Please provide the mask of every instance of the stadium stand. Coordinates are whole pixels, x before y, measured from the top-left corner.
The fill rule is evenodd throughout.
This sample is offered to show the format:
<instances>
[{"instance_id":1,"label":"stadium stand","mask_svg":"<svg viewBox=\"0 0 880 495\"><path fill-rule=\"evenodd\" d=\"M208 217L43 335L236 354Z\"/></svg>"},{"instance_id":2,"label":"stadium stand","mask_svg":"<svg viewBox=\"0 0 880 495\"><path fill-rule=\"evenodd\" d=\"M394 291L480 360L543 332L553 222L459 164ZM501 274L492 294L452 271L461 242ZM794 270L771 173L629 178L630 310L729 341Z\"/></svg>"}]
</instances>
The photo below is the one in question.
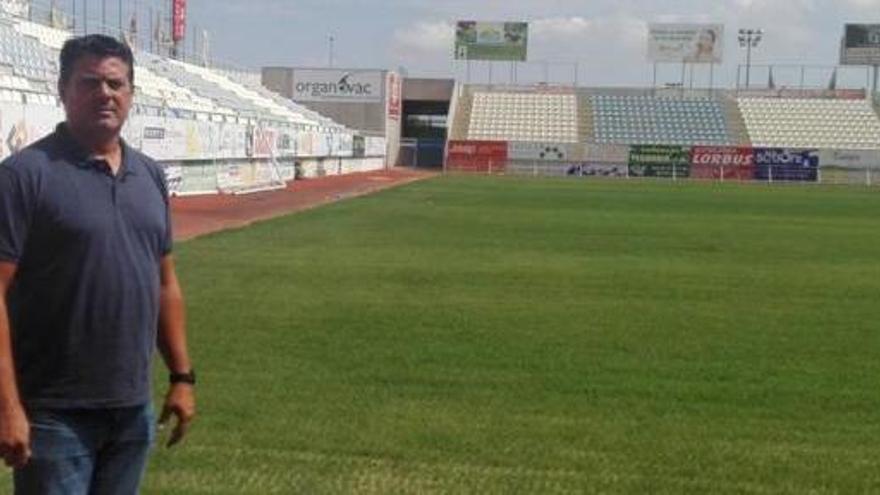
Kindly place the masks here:
<instances>
[{"instance_id":1,"label":"stadium stand","mask_svg":"<svg viewBox=\"0 0 880 495\"><path fill-rule=\"evenodd\" d=\"M486 140L569 142L578 142L578 109L576 95L535 92L518 92L506 91L500 92L478 91L473 94L473 107L470 113L470 121L467 135L470 140Z\"/></svg>"},{"instance_id":2,"label":"stadium stand","mask_svg":"<svg viewBox=\"0 0 880 495\"><path fill-rule=\"evenodd\" d=\"M880 149L880 119L869 101L864 100L772 98L739 98L738 103L752 142L755 146L798 147L840 149Z\"/></svg>"},{"instance_id":3,"label":"stadium stand","mask_svg":"<svg viewBox=\"0 0 880 495\"><path fill-rule=\"evenodd\" d=\"M150 146L150 153L165 164L173 193L247 192L281 186L295 175L305 177L385 168L385 137L360 137L361 150L369 149L369 154L354 155L353 142L357 132L262 87L258 74L248 71L207 68L135 49L136 79L136 97L125 138L137 146ZM0 143L0 159L49 131L64 116L57 94L58 54L71 32L46 26L0 11L0 101L3 117L0 121L0 135L14 137ZM153 132L147 139L145 128Z\"/></svg>"},{"instance_id":4,"label":"stadium stand","mask_svg":"<svg viewBox=\"0 0 880 495\"><path fill-rule=\"evenodd\" d=\"M145 66L139 64L137 68L136 85L139 92L139 101L144 95L153 99L145 102L155 102L163 107L176 108L193 111L229 115L235 115L231 109L215 104L213 100L196 95L186 87L175 84L166 78L157 75Z\"/></svg>"},{"instance_id":5,"label":"stadium stand","mask_svg":"<svg viewBox=\"0 0 880 495\"><path fill-rule=\"evenodd\" d=\"M45 46L54 50L60 50L67 39L71 36L70 32L35 23L21 19L17 19L13 29L24 35L32 36L41 42ZM55 59L50 60L54 63Z\"/></svg>"},{"instance_id":6,"label":"stadium stand","mask_svg":"<svg viewBox=\"0 0 880 495\"><path fill-rule=\"evenodd\" d=\"M707 98L670 98L662 97L594 94L590 98L596 142L602 144L647 144L670 145L731 145L735 143L727 128L724 110L719 100Z\"/></svg>"}]
</instances>

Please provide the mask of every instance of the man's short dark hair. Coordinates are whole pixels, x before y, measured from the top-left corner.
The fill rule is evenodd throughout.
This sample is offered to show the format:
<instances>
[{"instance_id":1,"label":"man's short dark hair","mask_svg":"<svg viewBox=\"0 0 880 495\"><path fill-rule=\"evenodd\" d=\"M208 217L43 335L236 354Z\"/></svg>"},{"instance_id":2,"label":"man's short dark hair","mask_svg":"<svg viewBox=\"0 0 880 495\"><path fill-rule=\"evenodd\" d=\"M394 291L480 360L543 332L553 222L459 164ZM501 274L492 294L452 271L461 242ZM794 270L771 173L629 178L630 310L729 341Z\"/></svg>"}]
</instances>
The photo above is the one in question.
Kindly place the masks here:
<instances>
[{"instance_id":1,"label":"man's short dark hair","mask_svg":"<svg viewBox=\"0 0 880 495\"><path fill-rule=\"evenodd\" d=\"M89 56L95 56L100 58L117 57L128 65L128 77L130 85L134 86L134 63L132 51L127 45L109 36L98 34L90 34L85 36L70 38L65 42L60 53L60 64L59 85L64 86L70 79L76 62L82 58Z\"/></svg>"}]
</instances>

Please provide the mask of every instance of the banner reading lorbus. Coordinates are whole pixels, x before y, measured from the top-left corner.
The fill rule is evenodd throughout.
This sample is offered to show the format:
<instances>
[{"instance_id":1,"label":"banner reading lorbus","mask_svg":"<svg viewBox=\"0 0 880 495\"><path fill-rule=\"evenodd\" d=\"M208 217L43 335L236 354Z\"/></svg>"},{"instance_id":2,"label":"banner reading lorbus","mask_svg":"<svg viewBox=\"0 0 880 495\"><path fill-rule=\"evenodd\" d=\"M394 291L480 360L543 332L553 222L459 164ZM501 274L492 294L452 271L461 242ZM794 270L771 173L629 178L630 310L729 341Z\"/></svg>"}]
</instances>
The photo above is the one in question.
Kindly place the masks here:
<instances>
[{"instance_id":1,"label":"banner reading lorbus","mask_svg":"<svg viewBox=\"0 0 880 495\"><path fill-rule=\"evenodd\" d=\"M528 33L528 24L524 22L493 22L459 21L456 26L454 53L454 59L459 60L519 61L526 61L527 57Z\"/></svg>"}]
</instances>

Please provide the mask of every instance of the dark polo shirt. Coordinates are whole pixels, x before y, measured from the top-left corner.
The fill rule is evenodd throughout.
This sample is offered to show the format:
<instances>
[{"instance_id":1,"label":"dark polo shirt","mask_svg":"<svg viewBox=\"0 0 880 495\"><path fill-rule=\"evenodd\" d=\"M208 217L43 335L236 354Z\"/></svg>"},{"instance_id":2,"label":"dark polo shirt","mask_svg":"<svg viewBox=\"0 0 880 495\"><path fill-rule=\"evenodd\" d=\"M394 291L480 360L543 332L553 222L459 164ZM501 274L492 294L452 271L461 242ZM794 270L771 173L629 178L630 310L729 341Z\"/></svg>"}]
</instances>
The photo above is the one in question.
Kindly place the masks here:
<instances>
[{"instance_id":1,"label":"dark polo shirt","mask_svg":"<svg viewBox=\"0 0 880 495\"><path fill-rule=\"evenodd\" d=\"M104 160L89 159L61 123L55 132L0 163L0 260L17 264L17 271L7 299L12 332L13 350L20 392L26 407L75 408L121 407L144 404L150 400L150 370L158 323L161 258L172 250L171 229L167 190L161 168L152 160L123 143L123 162L115 177Z\"/></svg>"}]
</instances>

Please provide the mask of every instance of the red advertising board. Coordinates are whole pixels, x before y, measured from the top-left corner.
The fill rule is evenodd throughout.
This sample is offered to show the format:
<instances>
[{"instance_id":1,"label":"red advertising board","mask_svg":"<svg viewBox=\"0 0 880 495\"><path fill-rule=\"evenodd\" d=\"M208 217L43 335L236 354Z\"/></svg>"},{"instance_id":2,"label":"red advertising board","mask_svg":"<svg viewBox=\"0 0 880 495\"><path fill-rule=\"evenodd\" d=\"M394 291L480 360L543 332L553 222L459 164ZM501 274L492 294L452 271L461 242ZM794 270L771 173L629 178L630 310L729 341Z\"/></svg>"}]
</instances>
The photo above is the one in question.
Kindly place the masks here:
<instances>
[{"instance_id":1,"label":"red advertising board","mask_svg":"<svg viewBox=\"0 0 880 495\"><path fill-rule=\"evenodd\" d=\"M182 40L185 36L186 28L186 0L173 0L172 11L172 37L173 41L178 42Z\"/></svg>"},{"instance_id":2,"label":"red advertising board","mask_svg":"<svg viewBox=\"0 0 880 495\"><path fill-rule=\"evenodd\" d=\"M691 155L691 178L711 179L750 180L754 178L754 153L752 148L748 147L693 147Z\"/></svg>"},{"instance_id":3,"label":"red advertising board","mask_svg":"<svg viewBox=\"0 0 880 495\"><path fill-rule=\"evenodd\" d=\"M392 120L400 120L402 109L402 84L400 76L397 73L389 72L387 78L387 117Z\"/></svg>"},{"instance_id":4,"label":"red advertising board","mask_svg":"<svg viewBox=\"0 0 880 495\"><path fill-rule=\"evenodd\" d=\"M504 141L449 141L447 153L447 168L454 170L480 172L495 172L504 170L508 159L508 143Z\"/></svg>"}]
</instances>

